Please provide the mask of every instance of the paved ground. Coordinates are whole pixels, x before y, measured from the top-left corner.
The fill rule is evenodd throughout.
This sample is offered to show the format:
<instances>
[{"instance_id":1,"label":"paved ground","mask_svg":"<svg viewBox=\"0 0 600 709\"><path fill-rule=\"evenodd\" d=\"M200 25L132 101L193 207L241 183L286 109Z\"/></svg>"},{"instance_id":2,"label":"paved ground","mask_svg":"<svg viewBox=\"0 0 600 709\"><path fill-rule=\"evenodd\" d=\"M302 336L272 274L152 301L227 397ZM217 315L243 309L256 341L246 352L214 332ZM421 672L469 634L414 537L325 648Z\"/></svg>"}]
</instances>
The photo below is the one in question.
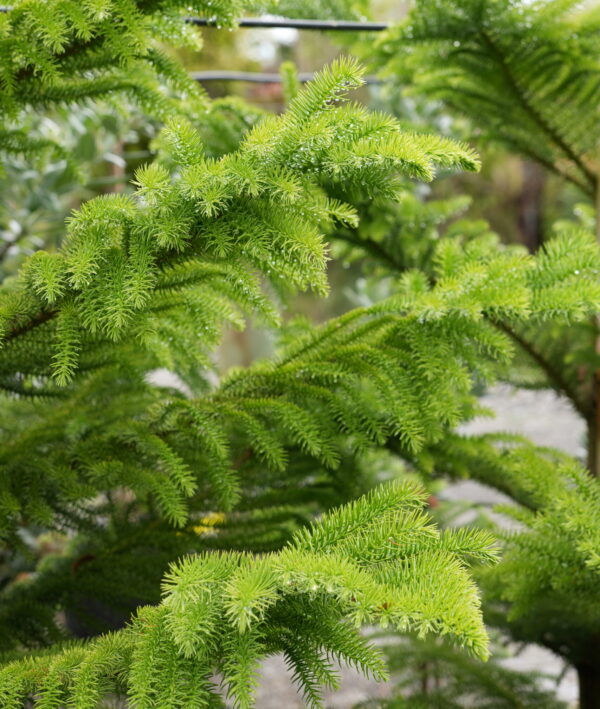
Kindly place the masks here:
<instances>
[{"instance_id":1,"label":"paved ground","mask_svg":"<svg viewBox=\"0 0 600 709\"><path fill-rule=\"evenodd\" d=\"M497 431L508 431L526 435L536 443L560 448L574 455L583 456L583 445L584 427L569 405L549 392L516 391L508 387L500 386L491 391L483 400L483 404L496 411L496 419L483 419L472 422L465 430L474 433ZM300 709L304 704L293 688L283 660L279 658L271 658L263 666L257 707L261 709ZM343 670L341 690L327 695L327 704L332 709L349 709L356 703L370 697L384 697L389 690L387 686L368 681L350 670ZM510 666L524 671L537 670L557 675L562 668L560 661L547 651L531 646L509 661ZM447 488L446 493L448 497L473 500L489 503L499 500L495 492L471 482L463 482ZM568 672L557 689L561 698L575 705L577 696L576 680L573 672Z\"/></svg>"}]
</instances>

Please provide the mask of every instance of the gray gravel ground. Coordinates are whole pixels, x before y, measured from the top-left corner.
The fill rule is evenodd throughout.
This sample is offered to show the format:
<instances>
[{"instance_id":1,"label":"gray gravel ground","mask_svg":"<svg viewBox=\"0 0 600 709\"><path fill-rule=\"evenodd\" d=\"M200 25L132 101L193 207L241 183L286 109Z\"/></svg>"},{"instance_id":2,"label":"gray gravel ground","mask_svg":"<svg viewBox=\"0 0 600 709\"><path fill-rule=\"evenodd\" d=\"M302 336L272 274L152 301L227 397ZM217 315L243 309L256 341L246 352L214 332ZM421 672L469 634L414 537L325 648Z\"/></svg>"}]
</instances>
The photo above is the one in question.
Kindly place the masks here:
<instances>
[{"instance_id":1,"label":"gray gravel ground","mask_svg":"<svg viewBox=\"0 0 600 709\"><path fill-rule=\"evenodd\" d=\"M537 444L557 447L575 456L583 456L584 425L568 404L551 392L515 390L506 386L498 386L483 398L482 403L496 412L496 419L478 419L469 424L464 430L471 433L502 431L524 434ZM274 656L263 664L257 705L258 709L299 709L305 705L294 689L282 658ZM341 689L334 693L327 693L327 705L332 709L349 709L355 704L368 698L388 696L389 687L366 679L351 670L343 669ZM524 671L536 670L556 675L562 670L562 663L548 651L535 646L530 646L506 662L508 666ZM494 503L501 499L496 493L477 484L465 481L448 487L444 493L447 498L474 500L485 503ZM577 689L575 674L571 671L566 674L558 688L559 697L576 707Z\"/></svg>"}]
</instances>

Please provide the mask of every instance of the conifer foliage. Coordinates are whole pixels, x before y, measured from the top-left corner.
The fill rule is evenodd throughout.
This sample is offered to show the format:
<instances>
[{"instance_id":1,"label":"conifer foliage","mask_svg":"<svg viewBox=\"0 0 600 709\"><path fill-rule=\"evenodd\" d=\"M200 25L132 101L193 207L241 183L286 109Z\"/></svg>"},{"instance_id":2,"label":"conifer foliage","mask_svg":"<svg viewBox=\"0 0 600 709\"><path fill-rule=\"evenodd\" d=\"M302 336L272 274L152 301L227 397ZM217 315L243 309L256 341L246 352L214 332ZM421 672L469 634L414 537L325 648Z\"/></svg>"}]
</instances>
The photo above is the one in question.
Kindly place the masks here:
<instances>
[{"instance_id":1,"label":"conifer foliage","mask_svg":"<svg viewBox=\"0 0 600 709\"><path fill-rule=\"evenodd\" d=\"M379 678L385 677L385 667L378 651L368 646L355 629L365 622L392 624L404 630L450 633L476 653L485 656L488 641L477 617L478 595L460 559L464 555L493 560L492 540L488 534L440 534L420 510L424 495L412 486L387 485L377 489L366 498L336 510L300 533L280 552L258 558L239 552L190 556L176 563L163 580L163 600L159 606L141 608L131 627L93 641L8 665L1 672L0 690L4 706L20 706L26 695L38 696L38 706L58 706L68 700L73 707L95 707L107 692L124 690L134 706L207 707L218 700L210 675L219 670L230 697L240 706L251 706L258 659L281 650L310 705L319 705L321 685L336 686L337 678L331 659L342 659Z\"/></svg>"},{"instance_id":2,"label":"conifer foliage","mask_svg":"<svg viewBox=\"0 0 600 709\"><path fill-rule=\"evenodd\" d=\"M310 706L321 706L321 686L337 686L333 660L342 660L380 678L386 676L382 657L358 632L362 624L390 625L403 631L447 636L479 658L487 657L487 639L468 565L495 561L495 541L480 531L439 532L423 508L425 494L413 485L393 482L373 487L360 457L377 449L399 450L413 458L439 443L473 406L472 381L511 356L510 339L496 327L498 321L578 323L600 308L599 255L594 239L583 229L566 230L535 257L516 249L502 249L488 233L436 240L428 261L399 276L387 297L318 326L280 325L280 307L290 293L309 289L325 295L329 242L355 233L366 204L401 202L409 179L432 180L438 168L477 170L478 160L470 148L447 139L403 131L397 120L346 101L347 92L363 83L355 61L340 59L300 92L291 80L287 111L258 120L225 151L202 138L218 133L219 117L178 65L157 50L154 42L191 40L182 13L193 11L226 24L243 10L238 2L20 0L0 21L0 69L5 90L1 102L3 152L35 154L42 149L18 125L25 112L126 94L163 123L156 160L136 171L134 191L92 198L70 217L60 249L37 251L0 290L0 463L0 531L10 572L0 595L2 707L97 707L107 697L123 694L131 707L222 706L218 682L237 706L252 707L258 661L281 651ZM274 356L218 377L211 357L226 326L241 327L249 315L282 333ZM25 581L17 578L20 559L31 552L27 539L42 529L67 533L70 545L54 558L46 558ZM157 385L151 375L161 366L176 376L176 384ZM85 618L83 632L73 632L73 615Z\"/></svg>"},{"instance_id":3,"label":"conifer foliage","mask_svg":"<svg viewBox=\"0 0 600 709\"><path fill-rule=\"evenodd\" d=\"M597 63L598 41L598 8L593 4L585 11L579 11L580 2L556 0L529 3L521 2L478 0L437 0L433 3L417 1L408 20L389 31L378 42L375 59L388 72L410 84L413 90L440 100L457 112L472 118L481 131L483 139L500 143L510 150L529 157L578 187L589 196L595 197L597 181L595 165L600 87Z\"/></svg>"},{"instance_id":4,"label":"conifer foliage","mask_svg":"<svg viewBox=\"0 0 600 709\"><path fill-rule=\"evenodd\" d=\"M379 38L373 61L405 91L439 102L443 109L468 120L472 135L484 145L493 144L543 167L558 189L567 187L577 201L576 217L568 213L547 232L546 239L582 225L598 238L598 167L600 83L598 31L599 4L551 0L540 2L482 0L421 2L417 0L405 21ZM522 531L504 538L505 554L496 572L481 577L489 604L488 619L520 639L545 645L577 668L580 684L580 706L585 709L599 706L596 554L598 550L598 477L600 473L598 319L594 317L579 324L543 326L517 323L510 319L497 323L517 347L517 365L501 375L518 385L552 388L568 400L587 425L587 469L557 452L542 451L508 436L466 438L452 433L420 460L430 467L474 477L511 495L518 507L503 510L518 519Z\"/></svg>"},{"instance_id":5,"label":"conifer foliage","mask_svg":"<svg viewBox=\"0 0 600 709\"><path fill-rule=\"evenodd\" d=\"M3 123L0 135L2 150L37 156L43 150L53 149L62 154L61 146L33 139L19 126L19 117L24 110L49 110L53 106L120 94L129 96L154 115L164 116L176 110L174 104L161 88L164 83L185 92L196 110L206 107L202 92L179 65L168 58L157 44L162 41L199 47L199 37L181 21L183 10L205 14L211 3L188 3L165 1L133 2L122 0L65 2L14 2L9 12L0 13L0 115ZM240 7L227 1L215 7L214 17L220 22L230 24Z\"/></svg>"}]
</instances>

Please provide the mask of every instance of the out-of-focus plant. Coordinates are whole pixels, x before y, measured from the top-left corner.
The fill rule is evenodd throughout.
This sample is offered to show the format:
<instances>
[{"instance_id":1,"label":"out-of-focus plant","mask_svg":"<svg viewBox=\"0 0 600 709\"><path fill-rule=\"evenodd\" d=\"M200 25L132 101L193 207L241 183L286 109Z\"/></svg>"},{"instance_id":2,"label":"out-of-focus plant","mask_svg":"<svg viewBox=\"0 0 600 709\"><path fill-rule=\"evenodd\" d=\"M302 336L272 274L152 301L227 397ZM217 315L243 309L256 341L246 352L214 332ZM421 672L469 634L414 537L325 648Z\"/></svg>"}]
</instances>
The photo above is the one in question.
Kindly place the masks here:
<instances>
[{"instance_id":1,"label":"out-of-focus plant","mask_svg":"<svg viewBox=\"0 0 600 709\"><path fill-rule=\"evenodd\" d=\"M57 248L62 241L65 217L86 199L105 192L127 190L135 168L149 157L148 145L155 129L151 122L143 122L134 111L116 111L113 105L98 103L92 105L56 110L53 115L29 119L28 132L39 140L53 144L62 143L65 154L57 155L53 149L41 151L33 162L22 155L10 155L5 159L0 177L0 265L2 279L13 274L26 256L41 248Z\"/></svg>"}]
</instances>

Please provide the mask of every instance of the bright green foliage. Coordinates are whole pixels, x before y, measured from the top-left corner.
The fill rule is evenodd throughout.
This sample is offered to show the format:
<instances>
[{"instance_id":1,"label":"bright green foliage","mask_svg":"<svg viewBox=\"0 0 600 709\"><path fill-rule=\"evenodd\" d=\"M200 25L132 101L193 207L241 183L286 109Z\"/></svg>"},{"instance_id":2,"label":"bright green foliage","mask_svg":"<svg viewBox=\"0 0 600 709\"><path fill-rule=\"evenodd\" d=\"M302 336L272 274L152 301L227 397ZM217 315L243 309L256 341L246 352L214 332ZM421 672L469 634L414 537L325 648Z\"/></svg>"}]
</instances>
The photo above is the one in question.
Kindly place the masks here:
<instances>
[{"instance_id":1,"label":"bright green foliage","mask_svg":"<svg viewBox=\"0 0 600 709\"><path fill-rule=\"evenodd\" d=\"M552 449L541 449L515 436L492 434L470 437L451 434L416 458L416 464L423 469L443 471L455 476L468 475L509 495L516 504L498 506L498 511L514 519L517 530L495 529L504 546L502 561L491 574L484 570L477 575L484 588L486 620L494 625L509 631L518 640L544 645L577 667L594 663L594 639L599 630L597 591L600 541L600 485L582 467L567 455Z\"/></svg>"},{"instance_id":2,"label":"bright green foliage","mask_svg":"<svg viewBox=\"0 0 600 709\"><path fill-rule=\"evenodd\" d=\"M94 707L108 691L126 692L134 706L205 706L220 702L211 678L214 671L222 671L224 688L238 707L251 707L257 662L266 655L282 650L310 706L320 706L320 685L337 686L337 676L331 660L346 661L379 678L386 676L381 654L362 639L357 629L364 623L390 623L404 630L450 634L478 655L486 656L487 638L478 616L478 596L461 559L466 556L488 562L496 557L492 539L487 533L439 533L420 509L424 495L412 485L390 485L377 488L369 496L337 510L296 536L284 550L258 559L238 552L187 557L172 567L163 584L163 599L159 606L142 608L130 628L95 640L84 647L74 646L7 666L0 672L0 690L4 706L20 706L26 695L36 695L35 707L59 706L66 701L77 708Z\"/></svg>"},{"instance_id":3,"label":"bright green foliage","mask_svg":"<svg viewBox=\"0 0 600 709\"><path fill-rule=\"evenodd\" d=\"M324 292L325 244L320 232L337 219L355 221L353 208L325 195L318 183L353 185L368 180L373 191L390 193L398 168L430 176L435 160L464 162L470 153L448 142L442 158L438 139L404 137L393 122L354 107L324 110L339 91L360 80L355 66L341 61L297 97L286 115L255 127L237 151L217 160L203 158L200 138L187 121L170 122L163 137L172 173L158 163L138 171L135 196L115 195L91 200L71 219L64 248L58 253L38 252L0 297L6 336L0 358L5 391L56 397L56 404L43 409L38 427L34 413L21 437L8 422L11 440L4 483L7 534L23 510L46 522L50 514L47 504L66 484L67 470L71 500L87 498L110 480L155 497L163 514L179 525L186 520L184 500L198 489L199 479L190 471L204 460L217 506L229 507L239 495L228 441L232 432L246 440L261 460L275 470L283 470L288 459L283 445L268 427L275 425L294 444L329 467L337 462L332 439L339 431L352 435L355 444L383 440L390 425L378 423L376 414L357 417L350 401L374 365L363 361L366 339L400 337L393 327L394 312L408 326L431 312L433 321L453 309L453 285L440 282L440 296L423 295L423 305L415 305L409 292L376 314L355 312L344 319L350 326L363 316L368 321L347 335L340 322L329 325L315 338L323 346L316 356L330 359L331 365L312 372L310 347L303 342L288 358L282 375L266 371L234 378L203 402L173 401L143 379L147 372L161 365L177 372L191 386L203 386L196 369L219 339L222 322L241 325L241 314L252 311L275 323L277 314L262 293L257 270L279 287L313 287ZM394 423L410 445L418 445L426 426L404 402L395 407L408 412ZM470 307L476 320L481 308L500 308L498 288L484 295L474 285ZM520 258L514 277L526 289L536 267ZM114 376L125 383L121 404L98 413L98 401L115 402ZM386 398L400 401L411 380L403 374ZM525 297L514 303L522 315L547 306ZM309 413L317 400L323 402L323 425L309 424ZM45 451L39 470L28 460L33 446ZM592 288L571 315L597 301ZM21 484L24 475L41 494L33 498ZM340 168L339 154L352 155L362 154ZM459 379L468 387L468 374L457 360ZM382 373L376 380L381 393L390 387ZM428 417L448 419L448 412L439 407ZM397 368L401 363L392 351L386 367ZM47 472L49 458L60 474L57 480ZM148 475L148 465L162 471L159 479ZM72 391L63 388L77 374L79 378ZM295 375L295 391L287 379ZM46 425L51 408L53 426ZM314 384L300 387L311 376ZM281 398L288 389L291 402Z\"/></svg>"},{"instance_id":4,"label":"bright green foliage","mask_svg":"<svg viewBox=\"0 0 600 709\"><path fill-rule=\"evenodd\" d=\"M320 181L336 184L342 179L349 193L363 183L376 193L394 195L395 174L399 169L419 177L432 178L435 163L465 165L472 168L477 164L469 151L441 139L401 134L393 121L352 106L337 110L323 110L329 102L360 81L356 67L342 61L296 98L285 116L261 122L248 136L238 151L215 161L202 156L200 137L187 122L175 120L166 129L165 143L179 171L175 180L158 163L137 173L138 194L132 197L118 195L90 201L72 218L62 254L36 254L25 271L26 292L17 286L15 295L5 301L2 313L6 339L54 316L63 302L74 308L81 326L91 335L100 334L117 341L134 315L147 311L154 292L173 289L165 273L177 263L175 281L182 278L183 261L200 251L212 263L227 262L227 268L259 269L275 281L302 288L309 286L324 291L324 247L319 231L334 219L353 222L356 218L352 207L328 199L317 188ZM265 249L266 236L277 248L277 254Z\"/></svg>"},{"instance_id":5,"label":"bright green foliage","mask_svg":"<svg viewBox=\"0 0 600 709\"><path fill-rule=\"evenodd\" d=\"M32 138L20 125L24 109L47 110L57 106L116 96L127 96L148 114L162 119L173 114L199 116L210 108L203 91L181 66L164 52L164 44L200 49L202 44L201 36L193 26L185 22L185 18L193 15L208 19L218 26L234 26L237 19L253 9L266 7L284 14L311 16L315 11L297 3L249 2L242 0L109 0L13 0L10 12L0 12L0 116L3 125L0 129L0 150L12 153L24 153L31 159L43 150L52 149L58 157L66 157L64 150L56 143ZM355 15L360 7L349 10L344 2L332 2L328 10L332 17ZM173 92L185 98L184 102L175 98Z\"/></svg>"},{"instance_id":6,"label":"bright green foliage","mask_svg":"<svg viewBox=\"0 0 600 709\"><path fill-rule=\"evenodd\" d=\"M513 513L518 522L528 527L516 535L495 531L505 543L504 559L493 572L478 576L483 586L486 621L511 633L518 640L543 644L576 665L586 664L593 655L597 621L597 579L595 558L599 547L598 483L579 468L568 456L557 451L540 449L514 435L465 436L453 432L448 426L416 452L395 438L390 446L424 475L442 474L460 478L467 476L511 496L521 507ZM434 225L445 220L447 205L433 202L420 205L408 195L394 211L371 216L372 231L367 222L355 230L338 230L335 235L354 259L366 254L374 283L379 283L382 274L391 279L409 265L419 264L434 290L444 285L439 264L446 263L446 242L464 258L471 252L498 255L498 240L481 225L454 222L442 238ZM398 668L406 672L406 684L401 684L389 707L460 706L466 696L478 696L477 706L533 706L552 706L552 699L525 678L498 667L482 668L447 648L415 648L398 637ZM515 332L544 333L547 349L541 351L549 357L557 333L574 331L572 335L594 329L584 321L566 328L554 322L535 326L533 320L519 324L508 312L485 312L488 325L509 342L515 342ZM560 241L547 243L543 264L556 257L573 279L563 294L542 299L551 313L554 303L566 303L578 291L579 268L569 266L569 260L581 247L570 248L584 233L566 231ZM437 689L430 687L426 695L410 690L411 682L417 682L424 662L433 677L449 678ZM413 213L420 224L430 224L430 239L414 239ZM469 418L480 412L473 403L464 398L457 417ZM576 364L556 371L558 376L577 375ZM381 240L377 238L377 221L384 221L387 227ZM521 248L505 247L507 255L524 257ZM591 264L590 279L597 282L597 267ZM403 660L410 656L416 661L407 670ZM591 233L586 237L592 254L595 249ZM512 297L519 297L515 286L507 286ZM460 284L468 280L459 272ZM448 260L456 274L456 262Z\"/></svg>"},{"instance_id":7,"label":"bright green foliage","mask_svg":"<svg viewBox=\"0 0 600 709\"><path fill-rule=\"evenodd\" d=\"M536 257L501 245L485 225L456 222L440 239L440 225L464 207L463 200L422 204L408 196L409 179L432 180L438 170L478 169L478 159L470 148L447 139L403 130L396 119L344 101L347 92L363 83L355 61L340 59L301 91L288 67L288 108L281 116L265 116L232 99L210 105L175 64L157 53L156 40L181 41L183 12L209 16L227 25L245 8L236 2L63 2L22 2L3 18L3 74L20 77L0 103L10 131L22 131L22 112L104 97L132 96L149 114L164 120L155 161L136 170L133 190L86 201L70 218L61 248L37 251L0 291L0 442L0 529L10 570L0 596L1 651L0 696L4 705L96 707L109 693L126 694L131 707L221 706L212 681L216 672L236 705L252 707L258 660L281 650L310 705L319 706L321 686L338 682L331 660L342 660L383 678L382 658L357 632L362 624L377 624L423 634L446 635L477 657L487 656L487 639L466 561L490 562L496 555L490 534L462 530L440 533L421 510L424 495L413 487L391 483L355 500L378 480L368 457L384 449L435 470L451 428L474 412L473 381L492 376L513 352L504 324L579 323L600 308L600 253L586 228L565 228ZM249 317L278 328L282 302L299 289L326 294L330 241L377 256L388 287L382 297L316 327L294 322L283 328L274 356L218 376L212 357L226 327L242 328ZM16 572L39 529L65 532L72 537L64 549L46 558L25 581ZM118 630L80 645L58 644L71 634L88 637L110 628ZM172 373L168 383L155 383L160 367ZM396 254L396 244L409 236L411 248ZM123 622L141 605L130 626ZM379 235L369 231L380 220Z\"/></svg>"},{"instance_id":8,"label":"bright green foliage","mask_svg":"<svg viewBox=\"0 0 600 709\"><path fill-rule=\"evenodd\" d=\"M380 37L376 62L406 86L431 99L438 99L455 113L469 117L478 141L498 143L541 165L577 187L589 201L577 206L582 221L590 229L596 229L595 200L597 189L597 148L600 137L597 118L600 77L597 40L598 8L592 4L583 10L579 2L490 2L483 0L460 2L442 1L433 3L417 2L405 23ZM510 374L519 385L550 386L567 397L589 425L590 465L595 470L594 442L595 434L594 374L599 364L595 348L597 325L589 322L567 328L558 326L539 328L503 323L517 347L521 366ZM564 219L555 229L571 228Z\"/></svg>"},{"instance_id":9,"label":"bright green foliage","mask_svg":"<svg viewBox=\"0 0 600 709\"><path fill-rule=\"evenodd\" d=\"M441 276L439 294L409 280L392 299L376 308L361 309L287 341L275 358L215 380L211 356L227 323L241 328L248 314L277 325L277 298L301 288L326 293L327 236L337 223L356 224L355 196L395 197L407 178L432 179L438 166L477 169L472 150L447 140L402 132L395 120L351 104L333 105L363 81L355 61L342 60L322 72L310 86L296 93L284 115L263 119L234 101L206 111L197 100L176 106L159 139L159 160L136 171L134 194L117 193L90 200L71 216L61 249L36 252L0 292L2 418L1 528L7 556L15 566L0 600L5 661L32 649L36 654L1 670L2 705L19 707L31 696L41 707L97 706L110 691L124 692L133 706L187 707L219 703L209 679L218 670L237 704L251 706L256 661L277 650L285 651L296 679L312 704L318 705L321 684L336 684L329 658L339 658L382 677L382 659L356 633L366 622L449 635L481 657L487 652L476 592L462 558L493 558L490 535L439 534L420 511L421 493L392 485L324 519L311 533L301 531L316 513L367 488L358 455L396 435L416 450L451 416L469 386L469 363L480 348L499 350L477 326L483 309L496 308L496 292L474 285L461 295ZM39 11L26 1L4 17L5 49L25 64L14 71L30 73L7 93L5 112L17 123L22 110L122 93L120 71L139 99L138 81L154 115L165 116L155 93L158 77L181 75L149 47L179 11L178 3L46 4ZM20 553L30 554L29 531L42 528L77 534L64 552L45 560L27 581L16 581ZM169 562L183 558L165 578L163 601L141 609L131 627L78 646L44 647L72 633L87 636L122 623L136 606L158 601L159 580ZM536 265L526 259L514 271L515 281L528 295L514 304L523 316L539 309L535 299L548 285L535 282ZM592 287L568 314L576 317L599 299ZM173 385L155 385L151 374L161 366L178 376ZM431 349L452 319L462 324L454 338ZM443 377L445 407L431 395L431 378ZM210 144L227 112L237 116L231 130ZM408 404L427 390L422 422ZM563 278L551 262L542 268L552 283ZM228 19L241 9L228 3L216 11ZM66 611L66 629L55 618L59 607Z\"/></svg>"},{"instance_id":10,"label":"bright green foliage","mask_svg":"<svg viewBox=\"0 0 600 709\"><path fill-rule=\"evenodd\" d=\"M436 3L417 3L405 22L380 38L376 62L401 81L430 99L439 99L455 113L469 117L480 141L501 143L504 147L536 162L577 187L591 201L577 207L587 228L596 229L595 206L597 190L597 151L600 138L598 118L600 71L598 64L598 8L592 5L584 9L576 2L489 2L485 0L458 2L444 0ZM520 366L506 375L518 384L552 387L568 398L589 427L589 466L596 475L596 411L593 376L600 363L596 352L597 324L588 322L566 328L558 326L540 328L506 323L502 325L517 347ZM564 219L555 229L571 228Z\"/></svg>"},{"instance_id":11,"label":"bright green foliage","mask_svg":"<svg viewBox=\"0 0 600 709\"><path fill-rule=\"evenodd\" d=\"M408 273L398 286L398 292L370 308L357 309L293 341L275 358L229 374L215 390L198 399L159 391L139 379L147 360L139 359L140 373L125 344L114 350L126 359L84 376L71 395L47 381L40 394L55 393L57 401L44 407L38 428L30 414L27 429L18 437L8 420L5 427L10 441L5 459L4 496L7 508L6 535L24 512L47 519L49 502L72 478L71 499L85 499L95 490L119 481L142 495L152 494L165 516L181 526L187 518L186 500L202 486L219 508L230 507L239 497L240 487L235 460L246 449L273 473L287 469L291 448L329 468L339 466L344 440L357 451L396 438L407 451L416 452L446 435L446 428L462 421L473 369L485 374L487 357L504 360L511 352L509 339L495 328L490 320L505 316L520 318L579 317L598 306L600 296L595 278L598 256L594 241L582 232L563 237L572 253L578 254L577 298L570 304L561 294L569 292L571 274L564 274L558 241L536 259L520 252L492 250L474 240L468 249L457 251L454 240L440 240L435 257L433 288L419 272ZM48 366L56 374L57 362L68 369L70 356L85 353L79 364L81 373L98 368L98 342L73 326L75 310L61 308L55 333L59 346ZM8 364L22 356L21 341L26 340L30 351L43 330L43 354L47 357L48 323L4 346ZM40 492L35 499L20 484L25 474ZM110 408L99 414L98 400L115 401L122 399L116 411ZM127 373L128 382L117 395L113 379ZM32 445L40 449L40 468L31 465ZM77 404L80 433L76 434L71 412ZM84 434L87 420L95 422L96 433ZM148 466L162 471L159 479L148 476ZM61 472L57 479L47 473L49 466ZM132 411L148 411L131 419ZM201 476L191 471L203 469L208 472ZM176 336L185 344L185 332ZM54 426L47 428L49 412ZM38 381L44 370L36 369Z\"/></svg>"}]
</instances>

